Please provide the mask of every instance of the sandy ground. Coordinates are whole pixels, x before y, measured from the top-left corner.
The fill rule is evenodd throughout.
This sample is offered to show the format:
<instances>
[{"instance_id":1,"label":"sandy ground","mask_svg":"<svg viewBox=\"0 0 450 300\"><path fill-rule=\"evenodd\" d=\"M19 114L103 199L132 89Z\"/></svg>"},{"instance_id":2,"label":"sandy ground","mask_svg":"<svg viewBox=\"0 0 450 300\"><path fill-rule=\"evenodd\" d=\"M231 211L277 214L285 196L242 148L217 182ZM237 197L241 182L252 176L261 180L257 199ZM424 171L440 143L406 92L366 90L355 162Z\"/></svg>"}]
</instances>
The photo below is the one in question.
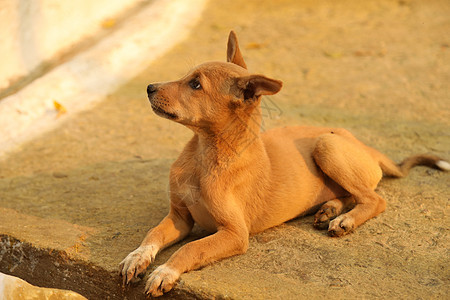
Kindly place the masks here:
<instances>
[{"instance_id":1,"label":"sandy ground","mask_svg":"<svg viewBox=\"0 0 450 300\"><path fill-rule=\"evenodd\" d=\"M25 145L0 165L0 206L50 222L56 219L85 228L83 240L74 255L113 272L121 259L138 245L149 228L157 224L167 212L167 180L169 167L192 134L189 130L153 115L146 99L145 88L148 83L176 79L185 74L189 68L204 61L225 59L226 39L230 28L238 33L245 59L250 70L283 80L284 86L280 93L264 100L264 128L296 124L345 127L366 143L399 160L413 153L432 153L450 159L450 37L450 1L425 1L249 1L225 0L210 2L202 20L185 42L181 43L129 83L121 87L93 109L82 113L56 130ZM445 298L449 292L449 174L425 168L416 168L407 179L382 181L377 190L388 202L386 212L362 226L353 234L336 239L312 228L312 217L300 218L252 237L249 251L244 255L225 260L199 271L183 275L180 287L195 290L203 297L260 298L324 297L351 298ZM163 263L179 246L175 245L160 255L155 264ZM205 234L197 228L191 238ZM144 289L141 282L135 289Z\"/></svg>"}]
</instances>

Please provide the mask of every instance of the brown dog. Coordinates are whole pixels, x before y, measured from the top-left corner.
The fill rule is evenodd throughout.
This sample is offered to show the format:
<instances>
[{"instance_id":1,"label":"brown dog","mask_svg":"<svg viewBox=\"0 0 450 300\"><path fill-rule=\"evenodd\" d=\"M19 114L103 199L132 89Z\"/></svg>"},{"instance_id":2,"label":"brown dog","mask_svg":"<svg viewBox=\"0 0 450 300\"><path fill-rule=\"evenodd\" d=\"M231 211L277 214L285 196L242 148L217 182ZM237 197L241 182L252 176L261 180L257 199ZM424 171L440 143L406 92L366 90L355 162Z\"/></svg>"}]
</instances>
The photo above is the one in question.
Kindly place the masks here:
<instances>
[{"instance_id":1,"label":"brown dog","mask_svg":"<svg viewBox=\"0 0 450 300\"><path fill-rule=\"evenodd\" d=\"M314 223L316 227L327 227L330 236L341 236L348 233L369 219L384 211L386 203L374 190L384 174L388 176L404 177L414 165L424 165L445 170L450 170L449 163L435 156L423 155L414 156L397 165L381 153L363 144L345 129L335 128L293 127L274 129L260 134L261 117L260 106L261 96L275 94L282 88L282 82L262 76L249 73L240 51L235 33L231 32L228 40L227 63L213 62L202 64L178 81L149 85L147 91L152 108L156 114L184 125L193 130L194 135L172 167L170 174L170 212L158 226L149 231L139 248L129 254L120 264L120 272L126 283L145 270L160 250L186 237L193 227L194 222L214 234L184 245L164 264L160 266L151 274L146 286L146 293L156 297L170 290L182 273L201 267L223 258L247 251L249 234L256 233L317 209L322 205L316 214Z\"/></svg>"}]
</instances>

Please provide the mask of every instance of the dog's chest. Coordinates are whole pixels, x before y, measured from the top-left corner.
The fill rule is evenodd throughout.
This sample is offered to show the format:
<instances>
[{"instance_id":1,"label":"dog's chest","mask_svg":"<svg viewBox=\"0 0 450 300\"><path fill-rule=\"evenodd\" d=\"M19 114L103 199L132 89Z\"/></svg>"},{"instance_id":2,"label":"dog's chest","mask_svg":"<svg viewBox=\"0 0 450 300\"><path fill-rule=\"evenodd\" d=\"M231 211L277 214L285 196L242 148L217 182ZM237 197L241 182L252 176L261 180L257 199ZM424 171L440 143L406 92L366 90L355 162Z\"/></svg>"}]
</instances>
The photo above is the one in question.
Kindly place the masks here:
<instances>
[{"instance_id":1,"label":"dog's chest","mask_svg":"<svg viewBox=\"0 0 450 300\"><path fill-rule=\"evenodd\" d=\"M217 229L217 225L207 207L205 200L202 196L199 184L194 180L186 180L178 184L174 187L171 193L175 193L180 200L184 203L190 212L195 222L204 229L211 232L215 232Z\"/></svg>"}]
</instances>

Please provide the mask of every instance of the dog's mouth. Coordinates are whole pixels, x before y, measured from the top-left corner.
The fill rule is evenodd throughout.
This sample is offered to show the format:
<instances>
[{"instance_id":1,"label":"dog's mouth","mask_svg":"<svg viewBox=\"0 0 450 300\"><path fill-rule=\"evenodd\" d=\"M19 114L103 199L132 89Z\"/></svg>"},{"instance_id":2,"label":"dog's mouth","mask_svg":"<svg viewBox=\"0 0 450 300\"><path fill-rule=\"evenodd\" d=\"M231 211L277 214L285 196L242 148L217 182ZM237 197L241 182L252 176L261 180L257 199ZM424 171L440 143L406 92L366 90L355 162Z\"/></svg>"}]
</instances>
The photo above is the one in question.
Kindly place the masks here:
<instances>
[{"instance_id":1,"label":"dog's mouth","mask_svg":"<svg viewBox=\"0 0 450 300\"><path fill-rule=\"evenodd\" d=\"M176 114L170 113L157 106L152 103L151 102L151 106L154 112L158 115L162 117L164 117L173 120L177 119L179 117Z\"/></svg>"}]
</instances>

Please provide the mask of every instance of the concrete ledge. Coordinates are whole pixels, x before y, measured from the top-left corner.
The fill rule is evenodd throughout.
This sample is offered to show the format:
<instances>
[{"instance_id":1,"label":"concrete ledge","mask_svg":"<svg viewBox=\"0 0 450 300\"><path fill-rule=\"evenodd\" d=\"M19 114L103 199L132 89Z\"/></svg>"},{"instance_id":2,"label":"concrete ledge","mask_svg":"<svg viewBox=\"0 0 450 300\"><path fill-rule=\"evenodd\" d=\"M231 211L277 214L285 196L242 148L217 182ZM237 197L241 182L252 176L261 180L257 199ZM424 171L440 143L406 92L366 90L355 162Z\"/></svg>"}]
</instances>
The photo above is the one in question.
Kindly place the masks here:
<instances>
[{"instance_id":1,"label":"concrete ledge","mask_svg":"<svg viewBox=\"0 0 450 300\"><path fill-rule=\"evenodd\" d=\"M123 290L119 282L108 272L99 267L94 266L84 261L70 258L64 251L58 251L54 249L42 248L37 247L27 242L23 242L10 236L0 235L0 243L2 251L1 259L0 272L7 274L13 274L37 286L44 286L48 288L55 287L75 291L84 295L89 299L115 299L124 298ZM141 293L129 293L129 299L137 299L141 298Z\"/></svg>"},{"instance_id":2,"label":"concrete ledge","mask_svg":"<svg viewBox=\"0 0 450 300\"><path fill-rule=\"evenodd\" d=\"M66 252L52 249L37 247L27 242L23 242L10 236L0 234L0 246L2 250L0 254L0 273L0 287L0 298L6 300L17 300L20 295L27 299L45 300L52 296L57 296L58 299L143 299L144 297L141 289L137 289L133 286L127 289L123 288L121 282L117 277L117 273L107 271L100 267L81 260L70 258ZM212 295L204 294L202 298L201 293L187 288L179 288L159 299L211 299ZM4 274L15 274L10 276ZM85 297L78 295L82 293ZM24 278L27 282L19 278ZM47 288L38 288L42 286Z\"/></svg>"}]
</instances>

